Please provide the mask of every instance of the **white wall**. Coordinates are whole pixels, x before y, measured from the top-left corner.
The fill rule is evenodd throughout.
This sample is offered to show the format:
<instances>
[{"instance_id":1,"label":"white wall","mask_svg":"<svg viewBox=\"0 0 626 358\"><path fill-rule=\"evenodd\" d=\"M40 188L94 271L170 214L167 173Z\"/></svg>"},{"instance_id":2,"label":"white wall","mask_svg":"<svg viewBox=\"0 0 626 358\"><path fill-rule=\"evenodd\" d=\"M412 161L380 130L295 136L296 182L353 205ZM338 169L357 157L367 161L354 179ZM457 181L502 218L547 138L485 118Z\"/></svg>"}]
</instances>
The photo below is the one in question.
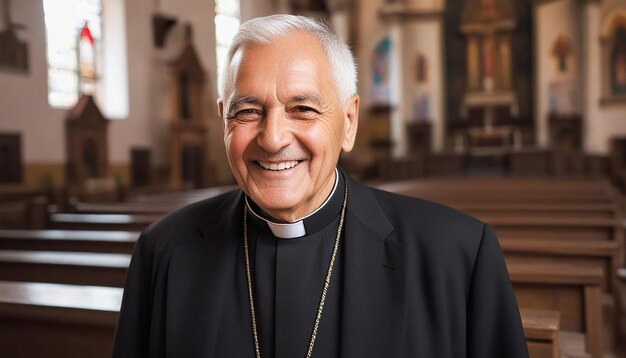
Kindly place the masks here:
<instances>
[{"instance_id":1,"label":"white wall","mask_svg":"<svg viewBox=\"0 0 626 358\"><path fill-rule=\"evenodd\" d=\"M47 77L45 33L42 1L11 1L11 15L13 22L22 24L27 28L17 32L19 38L27 43L28 52L29 70L27 74L0 71L0 107L2 111L0 115L0 131L10 131L22 133L22 140L23 156L27 162L61 162L65 159L64 136L63 126L65 111L50 108L47 102Z\"/></svg>"},{"instance_id":2,"label":"white wall","mask_svg":"<svg viewBox=\"0 0 626 358\"><path fill-rule=\"evenodd\" d=\"M98 90L101 108L106 117L112 119L123 119L127 118L129 113L128 74L128 45L126 35L126 26L125 5L124 0L107 0L102 10L103 22L103 48L106 49L102 59L101 79Z\"/></svg>"},{"instance_id":3,"label":"white wall","mask_svg":"<svg viewBox=\"0 0 626 358\"><path fill-rule=\"evenodd\" d=\"M151 117L148 99L150 95L149 84L149 62L144 58L152 52L151 15L152 2L148 0L126 1L125 16L127 49L129 109L128 119L115 121L109 124L109 157L111 162L129 163L130 148L136 146L149 147L153 144L150 132Z\"/></svg>"}]
</instances>

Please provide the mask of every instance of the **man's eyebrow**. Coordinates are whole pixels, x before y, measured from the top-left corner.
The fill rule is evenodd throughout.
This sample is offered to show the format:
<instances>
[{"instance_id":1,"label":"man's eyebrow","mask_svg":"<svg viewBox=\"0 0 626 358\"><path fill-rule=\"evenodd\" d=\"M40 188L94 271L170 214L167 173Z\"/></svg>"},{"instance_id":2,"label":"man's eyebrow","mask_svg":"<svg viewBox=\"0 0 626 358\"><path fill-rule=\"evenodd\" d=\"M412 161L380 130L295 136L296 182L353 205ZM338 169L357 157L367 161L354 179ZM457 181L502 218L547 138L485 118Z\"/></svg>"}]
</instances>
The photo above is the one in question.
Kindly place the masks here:
<instances>
[{"instance_id":1,"label":"man's eyebrow","mask_svg":"<svg viewBox=\"0 0 626 358\"><path fill-rule=\"evenodd\" d=\"M300 94L302 95L297 95L291 98L289 102L312 102L320 106L321 106L322 102L320 96L313 94Z\"/></svg>"},{"instance_id":2,"label":"man's eyebrow","mask_svg":"<svg viewBox=\"0 0 626 358\"><path fill-rule=\"evenodd\" d=\"M235 96L230 100L228 109L229 108L230 109L241 104L248 103L258 103L258 102L254 97L248 96Z\"/></svg>"}]
</instances>

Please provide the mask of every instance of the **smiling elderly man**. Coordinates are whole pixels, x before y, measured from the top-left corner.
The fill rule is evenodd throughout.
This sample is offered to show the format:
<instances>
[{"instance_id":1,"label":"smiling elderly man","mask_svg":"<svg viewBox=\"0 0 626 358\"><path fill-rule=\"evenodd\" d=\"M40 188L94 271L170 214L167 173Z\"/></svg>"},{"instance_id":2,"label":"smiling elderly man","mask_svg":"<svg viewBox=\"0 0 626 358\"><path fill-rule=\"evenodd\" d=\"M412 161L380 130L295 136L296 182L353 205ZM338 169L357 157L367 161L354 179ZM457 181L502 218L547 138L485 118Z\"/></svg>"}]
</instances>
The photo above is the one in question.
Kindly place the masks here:
<instances>
[{"instance_id":1,"label":"smiling elderly man","mask_svg":"<svg viewBox=\"0 0 626 358\"><path fill-rule=\"evenodd\" d=\"M517 305L493 229L473 218L437 204L376 190L355 182L336 166L341 151L352 150L358 125L359 98L356 94L356 69L350 49L325 26L308 18L277 14L243 23L230 49L218 106L224 129L224 139L231 169L241 189L188 206L164 217L145 231L138 242L129 269L114 350L114 357L168 356L175 357L455 357L527 357Z\"/></svg>"}]
</instances>

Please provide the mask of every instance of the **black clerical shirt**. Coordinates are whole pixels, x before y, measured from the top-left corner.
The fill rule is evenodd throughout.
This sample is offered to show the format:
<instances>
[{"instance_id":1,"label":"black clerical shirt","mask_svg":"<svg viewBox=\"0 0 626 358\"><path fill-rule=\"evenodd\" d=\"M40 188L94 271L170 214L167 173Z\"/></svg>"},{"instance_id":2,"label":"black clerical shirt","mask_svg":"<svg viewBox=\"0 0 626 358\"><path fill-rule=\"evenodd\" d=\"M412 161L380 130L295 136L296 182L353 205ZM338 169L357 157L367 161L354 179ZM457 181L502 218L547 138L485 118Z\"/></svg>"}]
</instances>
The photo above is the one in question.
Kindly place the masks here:
<instances>
[{"instance_id":1,"label":"black clerical shirt","mask_svg":"<svg viewBox=\"0 0 626 358\"><path fill-rule=\"evenodd\" d=\"M314 214L304 219L306 235L295 238L279 238L273 235L267 223L253 214L249 215L249 234L250 255L261 355L265 357L288 358L305 356L309 343L336 237L344 194L345 179L339 173L339 179L330 199ZM339 357L340 350L342 266L341 243L340 243L313 353L314 357Z\"/></svg>"}]
</instances>

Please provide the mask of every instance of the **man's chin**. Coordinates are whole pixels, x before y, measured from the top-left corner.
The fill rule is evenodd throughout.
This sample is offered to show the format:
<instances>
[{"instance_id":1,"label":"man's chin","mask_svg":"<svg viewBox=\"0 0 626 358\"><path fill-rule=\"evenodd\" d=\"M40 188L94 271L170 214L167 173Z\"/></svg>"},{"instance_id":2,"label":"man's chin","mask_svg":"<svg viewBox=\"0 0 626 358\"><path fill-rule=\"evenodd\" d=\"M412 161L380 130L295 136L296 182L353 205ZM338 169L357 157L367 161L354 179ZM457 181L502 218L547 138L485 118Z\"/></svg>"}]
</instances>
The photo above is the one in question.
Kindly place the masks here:
<instances>
[{"instance_id":1,"label":"man's chin","mask_svg":"<svg viewBox=\"0 0 626 358\"><path fill-rule=\"evenodd\" d=\"M262 209L268 212L284 212L294 208L296 206L296 202L292 204L292 198L283 197L285 198L275 197L270 199L262 197L258 198L252 197L252 200Z\"/></svg>"},{"instance_id":2,"label":"man's chin","mask_svg":"<svg viewBox=\"0 0 626 358\"><path fill-rule=\"evenodd\" d=\"M251 198L258 207L273 218L279 221L285 221L287 222L295 220L302 216L299 212L302 208L298 205L301 201L293 195L285 195L285 193L293 193L293 189L277 190L280 192L271 193L271 191L276 191L273 188L272 190L264 191L262 195L251 195Z\"/></svg>"}]
</instances>

